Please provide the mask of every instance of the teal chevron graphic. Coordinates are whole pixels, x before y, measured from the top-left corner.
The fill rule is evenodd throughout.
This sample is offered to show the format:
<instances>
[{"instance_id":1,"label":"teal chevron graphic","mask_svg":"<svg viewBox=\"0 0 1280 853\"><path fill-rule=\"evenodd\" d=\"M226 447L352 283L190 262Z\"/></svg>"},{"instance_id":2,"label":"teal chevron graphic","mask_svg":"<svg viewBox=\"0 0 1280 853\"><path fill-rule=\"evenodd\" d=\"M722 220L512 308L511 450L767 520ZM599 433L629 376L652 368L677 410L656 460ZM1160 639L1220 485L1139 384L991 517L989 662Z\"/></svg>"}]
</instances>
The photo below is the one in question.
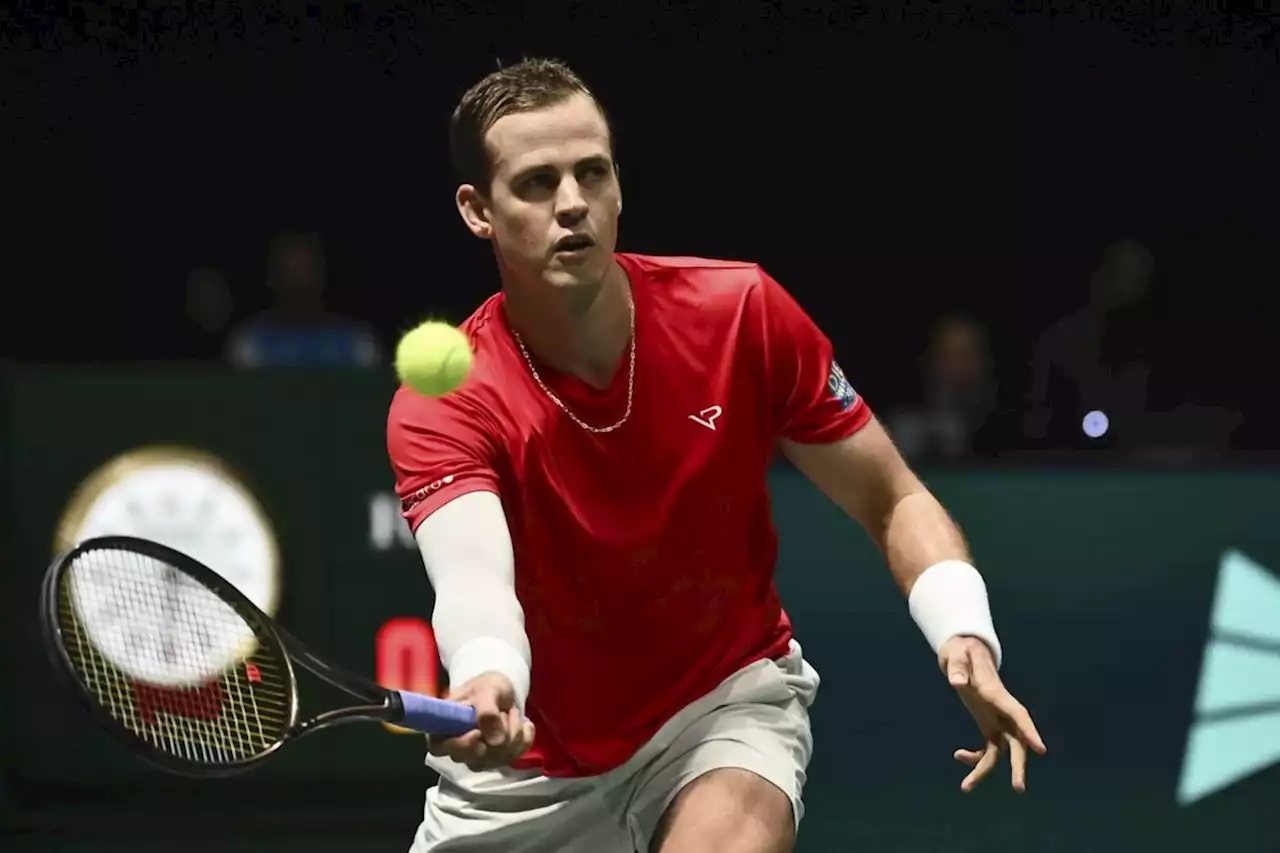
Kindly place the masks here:
<instances>
[{"instance_id":1,"label":"teal chevron graphic","mask_svg":"<svg viewBox=\"0 0 1280 853\"><path fill-rule=\"evenodd\" d=\"M1185 806L1225 788L1280 761L1280 579L1236 549L1226 551L1221 558L1212 612L1210 635L1204 652L1194 709L1195 719L1188 734L1176 801Z\"/></svg>"}]
</instances>

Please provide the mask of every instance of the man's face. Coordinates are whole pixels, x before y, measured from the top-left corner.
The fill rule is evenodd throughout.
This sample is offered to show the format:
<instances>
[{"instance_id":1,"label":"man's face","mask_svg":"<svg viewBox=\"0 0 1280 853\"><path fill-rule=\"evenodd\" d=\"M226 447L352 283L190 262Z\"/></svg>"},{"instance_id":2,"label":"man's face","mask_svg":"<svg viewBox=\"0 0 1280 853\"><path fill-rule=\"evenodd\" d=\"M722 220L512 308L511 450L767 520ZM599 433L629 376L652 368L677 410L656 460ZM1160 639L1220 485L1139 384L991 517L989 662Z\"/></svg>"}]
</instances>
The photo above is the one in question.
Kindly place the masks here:
<instances>
[{"instance_id":1,"label":"man's face","mask_svg":"<svg viewBox=\"0 0 1280 853\"><path fill-rule=\"evenodd\" d=\"M964 321L951 321L937 331L933 344L930 368L935 382L945 385L968 387L980 384L985 378L985 361L984 346L980 331Z\"/></svg>"},{"instance_id":2,"label":"man's face","mask_svg":"<svg viewBox=\"0 0 1280 853\"><path fill-rule=\"evenodd\" d=\"M309 296L318 295L323 289L324 280L322 265L319 257L309 248L295 246L284 250L278 260L277 274L273 283L279 292L287 296Z\"/></svg>"},{"instance_id":3,"label":"man's face","mask_svg":"<svg viewBox=\"0 0 1280 853\"><path fill-rule=\"evenodd\" d=\"M1123 243L1111 248L1094 276L1095 297L1104 307L1112 309L1134 306L1141 302L1148 292L1153 268L1152 257L1142 247L1128 243Z\"/></svg>"},{"instance_id":4,"label":"man's face","mask_svg":"<svg viewBox=\"0 0 1280 853\"><path fill-rule=\"evenodd\" d=\"M585 95L576 95L550 108L508 115L496 121L485 137L493 172L488 194L478 194L462 215L473 232L493 241L501 264L521 279L537 279L559 288L600 282L616 246L621 193L612 158L608 125L592 99ZM464 208L464 187L459 192L459 208Z\"/></svg>"}]
</instances>

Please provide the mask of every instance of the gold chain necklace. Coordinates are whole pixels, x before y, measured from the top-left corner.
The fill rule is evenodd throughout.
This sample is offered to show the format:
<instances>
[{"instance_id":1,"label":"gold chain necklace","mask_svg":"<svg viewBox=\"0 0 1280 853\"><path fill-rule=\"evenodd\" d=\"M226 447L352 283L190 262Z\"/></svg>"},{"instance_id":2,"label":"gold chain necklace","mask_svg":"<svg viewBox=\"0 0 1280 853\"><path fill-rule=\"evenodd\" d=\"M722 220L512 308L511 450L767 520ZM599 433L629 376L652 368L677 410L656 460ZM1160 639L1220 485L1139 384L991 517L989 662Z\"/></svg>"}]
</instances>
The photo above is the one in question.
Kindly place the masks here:
<instances>
[{"instance_id":1,"label":"gold chain necklace","mask_svg":"<svg viewBox=\"0 0 1280 853\"><path fill-rule=\"evenodd\" d=\"M630 332L629 370L626 406L621 419L610 425L603 427L597 427L586 423L572 411L567 406L545 383L538 372L520 334L512 327L512 333L536 383L551 400L582 429L595 434L609 433L621 427L628 419L632 410L634 386L636 353L635 318L635 308L634 299L629 296Z\"/></svg>"}]
</instances>

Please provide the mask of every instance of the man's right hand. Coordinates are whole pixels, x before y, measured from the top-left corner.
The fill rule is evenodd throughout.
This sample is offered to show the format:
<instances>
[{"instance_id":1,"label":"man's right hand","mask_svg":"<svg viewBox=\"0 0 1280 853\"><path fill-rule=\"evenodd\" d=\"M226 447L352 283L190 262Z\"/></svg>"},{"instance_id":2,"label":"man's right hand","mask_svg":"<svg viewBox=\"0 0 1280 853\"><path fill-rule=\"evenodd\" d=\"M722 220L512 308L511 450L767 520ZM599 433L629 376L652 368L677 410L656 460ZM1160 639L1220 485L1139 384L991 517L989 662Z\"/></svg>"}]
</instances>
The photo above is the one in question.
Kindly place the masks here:
<instances>
[{"instance_id":1,"label":"man's right hand","mask_svg":"<svg viewBox=\"0 0 1280 853\"><path fill-rule=\"evenodd\" d=\"M428 738L429 750L433 755L451 758L474 771L486 770L508 765L525 752L532 745L535 733L533 724L522 717L516 705L512 684L506 677L497 673L483 673L450 692L449 699L471 705L476 709L477 728L465 734L451 738Z\"/></svg>"}]
</instances>

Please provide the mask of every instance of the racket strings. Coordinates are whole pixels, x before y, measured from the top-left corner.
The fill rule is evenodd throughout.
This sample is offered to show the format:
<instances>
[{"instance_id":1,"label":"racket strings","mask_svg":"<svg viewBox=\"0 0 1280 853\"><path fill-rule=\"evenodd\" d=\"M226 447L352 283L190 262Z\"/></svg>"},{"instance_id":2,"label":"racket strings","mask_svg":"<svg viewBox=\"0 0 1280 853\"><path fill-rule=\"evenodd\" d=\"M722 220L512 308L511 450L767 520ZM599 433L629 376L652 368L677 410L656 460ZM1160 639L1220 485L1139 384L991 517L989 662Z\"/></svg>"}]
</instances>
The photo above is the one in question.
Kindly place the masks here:
<instances>
[{"instance_id":1,"label":"racket strings","mask_svg":"<svg viewBox=\"0 0 1280 853\"><path fill-rule=\"evenodd\" d=\"M105 549L83 552L65 572L58 598L65 649L83 684L107 714L153 748L186 761L204 764L228 764L259 755L277 743L291 720L293 700L287 669L279 650L261 645L252 624L214 592L166 562L132 552Z\"/></svg>"}]
</instances>

